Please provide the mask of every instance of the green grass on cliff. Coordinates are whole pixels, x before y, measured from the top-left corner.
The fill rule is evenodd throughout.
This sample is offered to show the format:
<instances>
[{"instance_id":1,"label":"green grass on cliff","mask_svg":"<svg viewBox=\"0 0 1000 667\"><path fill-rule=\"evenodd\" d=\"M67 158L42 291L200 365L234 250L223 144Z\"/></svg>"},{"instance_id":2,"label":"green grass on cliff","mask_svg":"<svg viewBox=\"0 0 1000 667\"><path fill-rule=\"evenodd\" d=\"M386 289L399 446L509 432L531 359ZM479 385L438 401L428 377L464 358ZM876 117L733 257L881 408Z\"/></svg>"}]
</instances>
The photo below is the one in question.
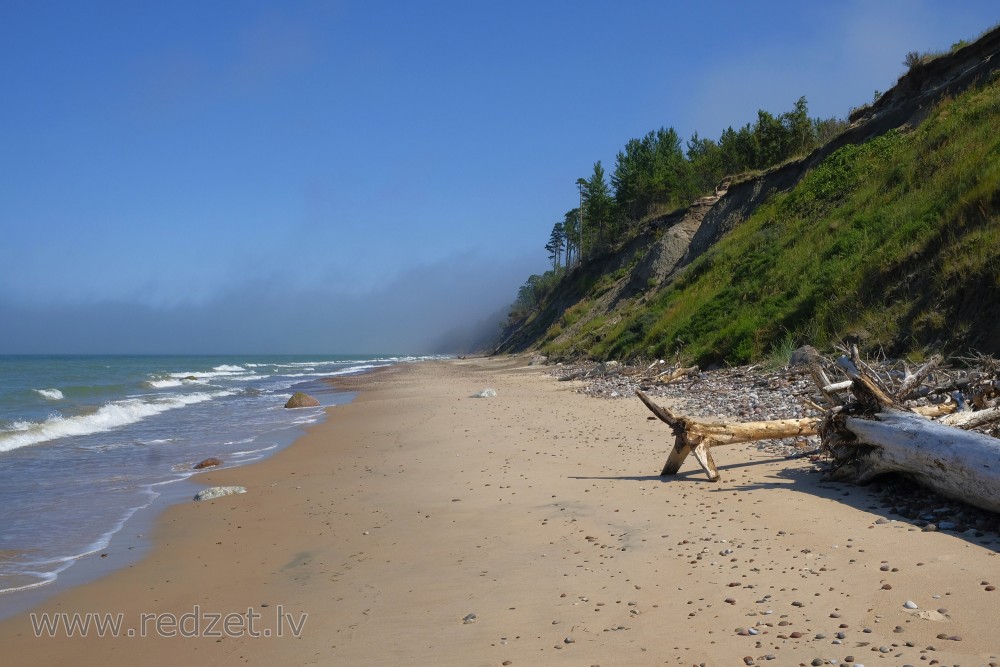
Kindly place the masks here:
<instances>
[{"instance_id":1,"label":"green grass on cliff","mask_svg":"<svg viewBox=\"0 0 1000 667\"><path fill-rule=\"evenodd\" d=\"M825 346L853 335L868 349L882 348L891 354L919 353L923 348L1000 350L1000 82L996 82L942 103L916 130L891 132L867 143L842 148L806 176L793 190L774 197L686 270L672 285L625 309L615 325L596 343L562 341L560 345L600 358L665 357L682 347L684 356L704 364L714 362L745 363L760 360L791 340Z\"/></svg>"}]
</instances>

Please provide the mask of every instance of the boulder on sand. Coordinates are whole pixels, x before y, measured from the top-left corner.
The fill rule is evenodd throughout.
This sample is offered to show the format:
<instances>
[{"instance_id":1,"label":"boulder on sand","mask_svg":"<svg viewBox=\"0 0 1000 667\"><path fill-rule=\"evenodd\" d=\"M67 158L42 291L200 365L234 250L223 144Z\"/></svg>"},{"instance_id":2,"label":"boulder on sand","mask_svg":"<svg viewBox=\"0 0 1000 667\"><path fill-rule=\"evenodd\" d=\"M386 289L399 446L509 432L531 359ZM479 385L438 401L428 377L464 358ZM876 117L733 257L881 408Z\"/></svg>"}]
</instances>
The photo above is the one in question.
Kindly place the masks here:
<instances>
[{"instance_id":1,"label":"boulder on sand","mask_svg":"<svg viewBox=\"0 0 1000 667\"><path fill-rule=\"evenodd\" d=\"M283 407L288 408L316 407L320 405L319 401L313 397L302 392L295 392L293 395Z\"/></svg>"}]
</instances>

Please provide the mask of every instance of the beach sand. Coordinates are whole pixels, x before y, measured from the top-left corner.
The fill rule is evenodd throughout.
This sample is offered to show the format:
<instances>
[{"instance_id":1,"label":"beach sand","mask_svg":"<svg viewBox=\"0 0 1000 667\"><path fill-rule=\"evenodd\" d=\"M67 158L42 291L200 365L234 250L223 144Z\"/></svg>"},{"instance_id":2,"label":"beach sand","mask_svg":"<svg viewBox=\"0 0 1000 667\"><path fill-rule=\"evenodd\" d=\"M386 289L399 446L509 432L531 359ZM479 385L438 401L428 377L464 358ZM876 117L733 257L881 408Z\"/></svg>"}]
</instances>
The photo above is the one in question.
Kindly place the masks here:
<instances>
[{"instance_id":1,"label":"beach sand","mask_svg":"<svg viewBox=\"0 0 1000 667\"><path fill-rule=\"evenodd\" d=\"M523 665L673 665L812 664L817 659L880 665L995 664L1000 653L1000 593L986 587L1000 582L998 543L946 532L926 532L888 515L866 489L823 482L810 460L776 458L748 444L721 448L715 456L724 480L711 484L691 459L673 479L657 476L673 437L637 399L592 399L516 357L418 363L344 380L341 384L361 392L352 404L330 408L328 418L289 447L259 464L201 474L199 484L247 486L248 494L170 507L157 520L150 554L132 566L50 598L35 613L122 613L122 633L142 634L141 619L146 615L145 637L35 637L27 612L0 622L2 664ZM212 614L231 615L229 637L208 634ZM233 636L248 629L248 609L259 637ZM495 398L470 398L486 386L498 391ZM210 636L178 637L182 629Z\"/></svg>"}]
</instances>

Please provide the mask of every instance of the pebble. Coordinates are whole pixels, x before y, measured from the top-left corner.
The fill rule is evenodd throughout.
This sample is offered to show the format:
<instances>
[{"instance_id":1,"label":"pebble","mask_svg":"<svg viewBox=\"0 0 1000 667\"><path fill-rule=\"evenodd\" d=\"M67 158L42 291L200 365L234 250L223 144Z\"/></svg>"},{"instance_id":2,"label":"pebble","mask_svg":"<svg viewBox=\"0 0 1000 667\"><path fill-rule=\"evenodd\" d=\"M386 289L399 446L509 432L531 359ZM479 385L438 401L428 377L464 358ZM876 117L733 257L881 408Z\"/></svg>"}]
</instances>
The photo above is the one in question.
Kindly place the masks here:
<instances>
[{"instance_id":1,"label":"pebble","mask_svg":"<svg viewBox=\"0 0 1000 667\"><path fill-rule=\"evenodd\" d=\"M468 613L463 619L463 623L467 624L474 623L478 617L476 613Z\"/></svg>"},{"instance_id":2,"label":"pebble","mask_svg":"<svg viewBox=\"0 0 1000 667\"><path fill-rule=\"evenodd\" d=\"M903 604L904 608L909 609L918 609L918 605L914 602L912 600L908 600Z\"/></svg>"}]
</instances>

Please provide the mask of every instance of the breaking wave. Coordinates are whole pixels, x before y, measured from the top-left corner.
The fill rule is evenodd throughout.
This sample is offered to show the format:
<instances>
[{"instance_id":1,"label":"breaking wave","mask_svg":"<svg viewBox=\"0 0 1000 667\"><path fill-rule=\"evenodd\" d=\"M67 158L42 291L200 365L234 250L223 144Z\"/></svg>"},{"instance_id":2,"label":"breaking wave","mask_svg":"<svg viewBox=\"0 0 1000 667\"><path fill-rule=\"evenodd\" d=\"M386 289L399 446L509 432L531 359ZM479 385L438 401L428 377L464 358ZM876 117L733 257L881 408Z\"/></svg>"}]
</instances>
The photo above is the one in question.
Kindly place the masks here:
<instances>
[{"instance_id":1,"label":"breaking wave","mask_svg":"<svg viewBox=\"0 0 1000 667\"><path fill-rule=\"evenodd\" d=\"M5 431L0 433L0 452L7 451L64 437L86 435L106 431L137 422L163 412L210 400L233 392L220 392L165 396L148 400L136 398L107 403L93 413L68 417L56 414L41 422L16 421Z\"/></svg>"}]
</instances>

